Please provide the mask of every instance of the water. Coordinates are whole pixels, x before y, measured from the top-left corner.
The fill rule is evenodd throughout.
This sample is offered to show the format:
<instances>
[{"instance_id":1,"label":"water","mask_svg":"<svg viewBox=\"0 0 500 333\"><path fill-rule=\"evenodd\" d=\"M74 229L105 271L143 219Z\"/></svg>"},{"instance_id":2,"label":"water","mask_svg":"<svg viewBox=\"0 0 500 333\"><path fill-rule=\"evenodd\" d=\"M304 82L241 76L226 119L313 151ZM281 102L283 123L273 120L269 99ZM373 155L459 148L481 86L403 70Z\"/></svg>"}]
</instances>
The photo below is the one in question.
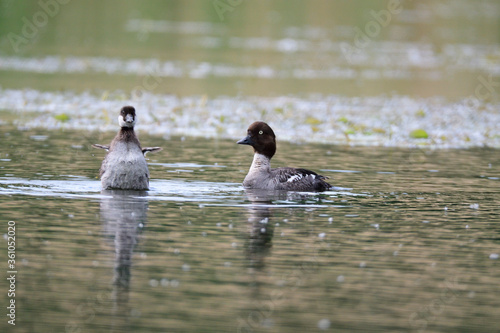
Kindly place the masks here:
<instances>
[{"instance_id":1,"label":"water","mask_svg":"<svg viewBox=\"0 0 500 333\"><path fill-rule=\"evenodd\" d=\"M152 179L150 192L102 191L96 177L104 152L90 147L91 142L108 142L109 134L6 128L3 134L4 151L1 156L0 193L1 220L16 222L18 279L18 324L16 330L25 332L70 331L202 331L219 332L244 331L300 332L327 329L334 331L469 331L486 332L496 330L499 306L498 285L500 278L496 256L500 251L496 238L499 203L498 153L493 149L447 150L376 149L343 146L281 143L274 164L303 166L302 155L307 156L307 166L329 177L337 189L323 193L264 193L244 191L240 184L251 161L251 151L231 141L173 137L169 141L141 133L142 144L165 147L163 152L148 155Z\"/></svg>"},{"instance_id":2,"label":"water","mask_svg":"<svg viewBox=\"0 0 500 333\"><path fill-rule=\"evenodd\" d=\"M16 328L0 320L0 332L407 332L497 332L500 313L499 227L500 129L498 84L500 75L499 3L493 0L465 0L405 1L391 13L388 0L336 1L195 0L169 1L109 0L100 3L69 1L24 2L0 0L0 202L1 248L8 249L8 221L16 223ZM324 193L266 193L244 190L241 185L252 159L250 148L235 144L254 120L268 121L278 136L278 151L272 165L306 167L329 177L335 189ZM165 150L147 156L152 178L149 192L101 191L97 173L105 152L91 147L93 143L108 144L116 131L117 110L128 104L136 107L139 120L138 130L143 146L161 146ZM2 306L9 304L8 281L1 277ZM7 251L0 251L0 262L7 263Z\"/></svg>"}]
</instances>

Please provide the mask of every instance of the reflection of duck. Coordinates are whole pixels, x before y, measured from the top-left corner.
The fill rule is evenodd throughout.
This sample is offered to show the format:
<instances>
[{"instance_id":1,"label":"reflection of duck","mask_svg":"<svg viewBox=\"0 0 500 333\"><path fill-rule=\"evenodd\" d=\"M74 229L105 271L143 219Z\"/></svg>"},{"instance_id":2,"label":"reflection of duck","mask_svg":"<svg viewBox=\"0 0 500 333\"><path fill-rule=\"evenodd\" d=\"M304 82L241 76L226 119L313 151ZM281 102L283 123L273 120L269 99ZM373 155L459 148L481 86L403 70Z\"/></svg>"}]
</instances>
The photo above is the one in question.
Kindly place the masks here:
<instances>
[{"instance_id":1,"label":"reflection of duck","mask_svg":"<svg viewBox=\"0 0 500 333\"><path fill-rule=\"evenodd\" d=\"M113 287L114 312L118 315L126 315L130 312L128 308L129 286L130 282L133 251L138 239L138 231L147 223L147 215L148 201L146 200L147 192L143 191L139 192L135 191L114 190L102 191L105 196L101 201L100 210L100 216L103 223L105 234L114 238L115 252Z\"/></svg>"},{"instance_id":2,"label":"reflection of duck","mask_svg":"<svg viewBox=\"0 0 500 333\"><path fill-rule=\"evenodd\" d=\"M252 204L248 209L248 225L249 231L248 242L246 248L249 267L258 270L264 269L265 265L265 259L269 254L272 244L272 240L274 232L274 226L271 222L271 212L269 208L271 201L268 191L254 190L247 189L246 192L247 196L252 203Z\"/></svg>"},{"instance_id":3,"label":"reflection of duck","mask_svg":"<svg viewBox=\"0 0 500 333\"><path fill-rule=\"evenodd\" d=\"M149 186L149 170L144 156L148 152L154 152L162 149L159 147L151 147L141 148L140 143L134 131L134 126L136 122L136 118L135 109L131 106L125 106L121 110L118 120L121 128L109 146L94 144L93 147L98 148L105 149L108 153L102 163L100 170L101 181L103 189L143 190L148 190Z\"/></svg>"},{"instance_id":4,"label":"reflection of duck","mask_svg":"<svg viewBox=\"0 0 500 333\"><path fill-rule=\"evenodd\" d=\"M306 191L324 191L333 187L325 181L326 177L319 175L312 171L305 169L289 168L291 167L273 168L270 167L270 161L276 151L276 145L275 134L269 125L263 122L258 121L250 125L245 138L236 143L250 145L254 148L254 158L249 171L242 184L247 188L275 190Z\"/></svg>"}]
</instances>

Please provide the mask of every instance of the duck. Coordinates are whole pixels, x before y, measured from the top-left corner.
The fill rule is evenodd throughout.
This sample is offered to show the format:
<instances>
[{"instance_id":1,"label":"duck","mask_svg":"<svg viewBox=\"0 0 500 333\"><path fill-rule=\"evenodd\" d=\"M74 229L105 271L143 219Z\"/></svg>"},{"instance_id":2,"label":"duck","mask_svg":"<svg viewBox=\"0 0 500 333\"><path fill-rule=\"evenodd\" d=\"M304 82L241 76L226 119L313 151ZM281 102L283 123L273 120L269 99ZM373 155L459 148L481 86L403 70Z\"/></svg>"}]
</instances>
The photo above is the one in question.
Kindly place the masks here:
<instances>
[{"instance_id":1,"label":"duck","mask_svg":"<svg viewBox=\"0 0 500 333\"><path fill-rule=\"evenodd\" d=\"M108 152L101 165L100 170L101 185L104 190L120 189L121 190L149 190L149 178L150 176L145 156L149 152L156 152L163 149L160 147L148 147L142 148L134 130L137 118L134 106L125 106L121 108L118 118L120 129L109 145L92 144L93 147L103 149Z\"/></svg>"},{"instance_id":2,"label":"duck","mask_svg":"<svg viewBox=\"0 0 500 333\"><path fill-rule=\"evenodd\" d=\"M268 124L262 121L256 121L249 126L246 137L238 141L237 144L248 145L252 146L254 150L254 157L248 173L244 179L243 186L249 189L277 190L296 191L311 191L318 192L325 191L333 187L325 181L326 177L307 169L287 167L271 168L270 162L276 151L276 137L274 132Z\"/></svg>"}]
</instances>

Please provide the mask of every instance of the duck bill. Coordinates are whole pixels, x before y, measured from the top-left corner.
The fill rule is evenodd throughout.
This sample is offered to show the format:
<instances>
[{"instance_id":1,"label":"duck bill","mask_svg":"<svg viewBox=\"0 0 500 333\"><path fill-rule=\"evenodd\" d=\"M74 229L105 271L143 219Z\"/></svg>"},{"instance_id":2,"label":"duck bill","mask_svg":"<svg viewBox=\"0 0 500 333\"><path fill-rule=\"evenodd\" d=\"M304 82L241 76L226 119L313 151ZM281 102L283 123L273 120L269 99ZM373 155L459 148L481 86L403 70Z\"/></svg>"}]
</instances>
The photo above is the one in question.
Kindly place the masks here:
<instances>
[{"instance_id":1,"label":"duck bill","mask_svg":"<svg viewBox=\"0 0 500 333\"><path fill-rule=\"evenodd\" d=\"M253 142L250 136L248 136L244 138L238 141L237 140L237 144L252 145L253 145Z\"/></svg>"}]
</instances>

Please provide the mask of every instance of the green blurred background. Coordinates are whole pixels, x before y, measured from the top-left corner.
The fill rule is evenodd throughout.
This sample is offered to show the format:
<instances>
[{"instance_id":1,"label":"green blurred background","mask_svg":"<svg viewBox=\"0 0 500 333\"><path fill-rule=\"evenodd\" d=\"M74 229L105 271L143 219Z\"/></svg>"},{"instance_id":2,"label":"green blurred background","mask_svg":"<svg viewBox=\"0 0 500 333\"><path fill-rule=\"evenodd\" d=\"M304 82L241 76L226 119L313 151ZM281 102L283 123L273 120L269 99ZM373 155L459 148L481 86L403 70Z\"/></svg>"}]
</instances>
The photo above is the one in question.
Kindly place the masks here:
<instances>
[{"instance_id":1,"label":"green blurred background","mask_svg":"<svg viewBox=\"0 0 500 333\"><path fill-rule=\"evenodd\" d=\"M68 90L82 91L96 89L131 91L145 80L144 72L108 73L96 71L41 73L35 70L17 70L7 64L11 57L37 59L47 56L88 58L105 57L114 60L138 59L146 61L168 62L183 70L180 76L162 76L153 89L155 93L170 93L180 95L207 94L211 96L224 95L255 95L260 96L316 93L361 96L396 93L418 96L444 96L459 99L473 94L480 75L499 75L500 10L498 1L447 0L401 1L399 7L402 11L392 15L385 26L371 26L375 31L354 61L347 59L343 46L355 46L358 30L365 32L368 24L376 22L374 14L389 10L390 1L370 0L274 0L209 0L96 1L60 0L25 1L1 0L0 5L0 87L5 88L33 88L41 90ZM27 21L38 25L34 34L15 47L12 42L14 34L22 38ZM191 71L207 66L221 66L227 70L198 77ZM244 68L263 68L264 75L244 75Z\"/></svg>"}]
</instances>

